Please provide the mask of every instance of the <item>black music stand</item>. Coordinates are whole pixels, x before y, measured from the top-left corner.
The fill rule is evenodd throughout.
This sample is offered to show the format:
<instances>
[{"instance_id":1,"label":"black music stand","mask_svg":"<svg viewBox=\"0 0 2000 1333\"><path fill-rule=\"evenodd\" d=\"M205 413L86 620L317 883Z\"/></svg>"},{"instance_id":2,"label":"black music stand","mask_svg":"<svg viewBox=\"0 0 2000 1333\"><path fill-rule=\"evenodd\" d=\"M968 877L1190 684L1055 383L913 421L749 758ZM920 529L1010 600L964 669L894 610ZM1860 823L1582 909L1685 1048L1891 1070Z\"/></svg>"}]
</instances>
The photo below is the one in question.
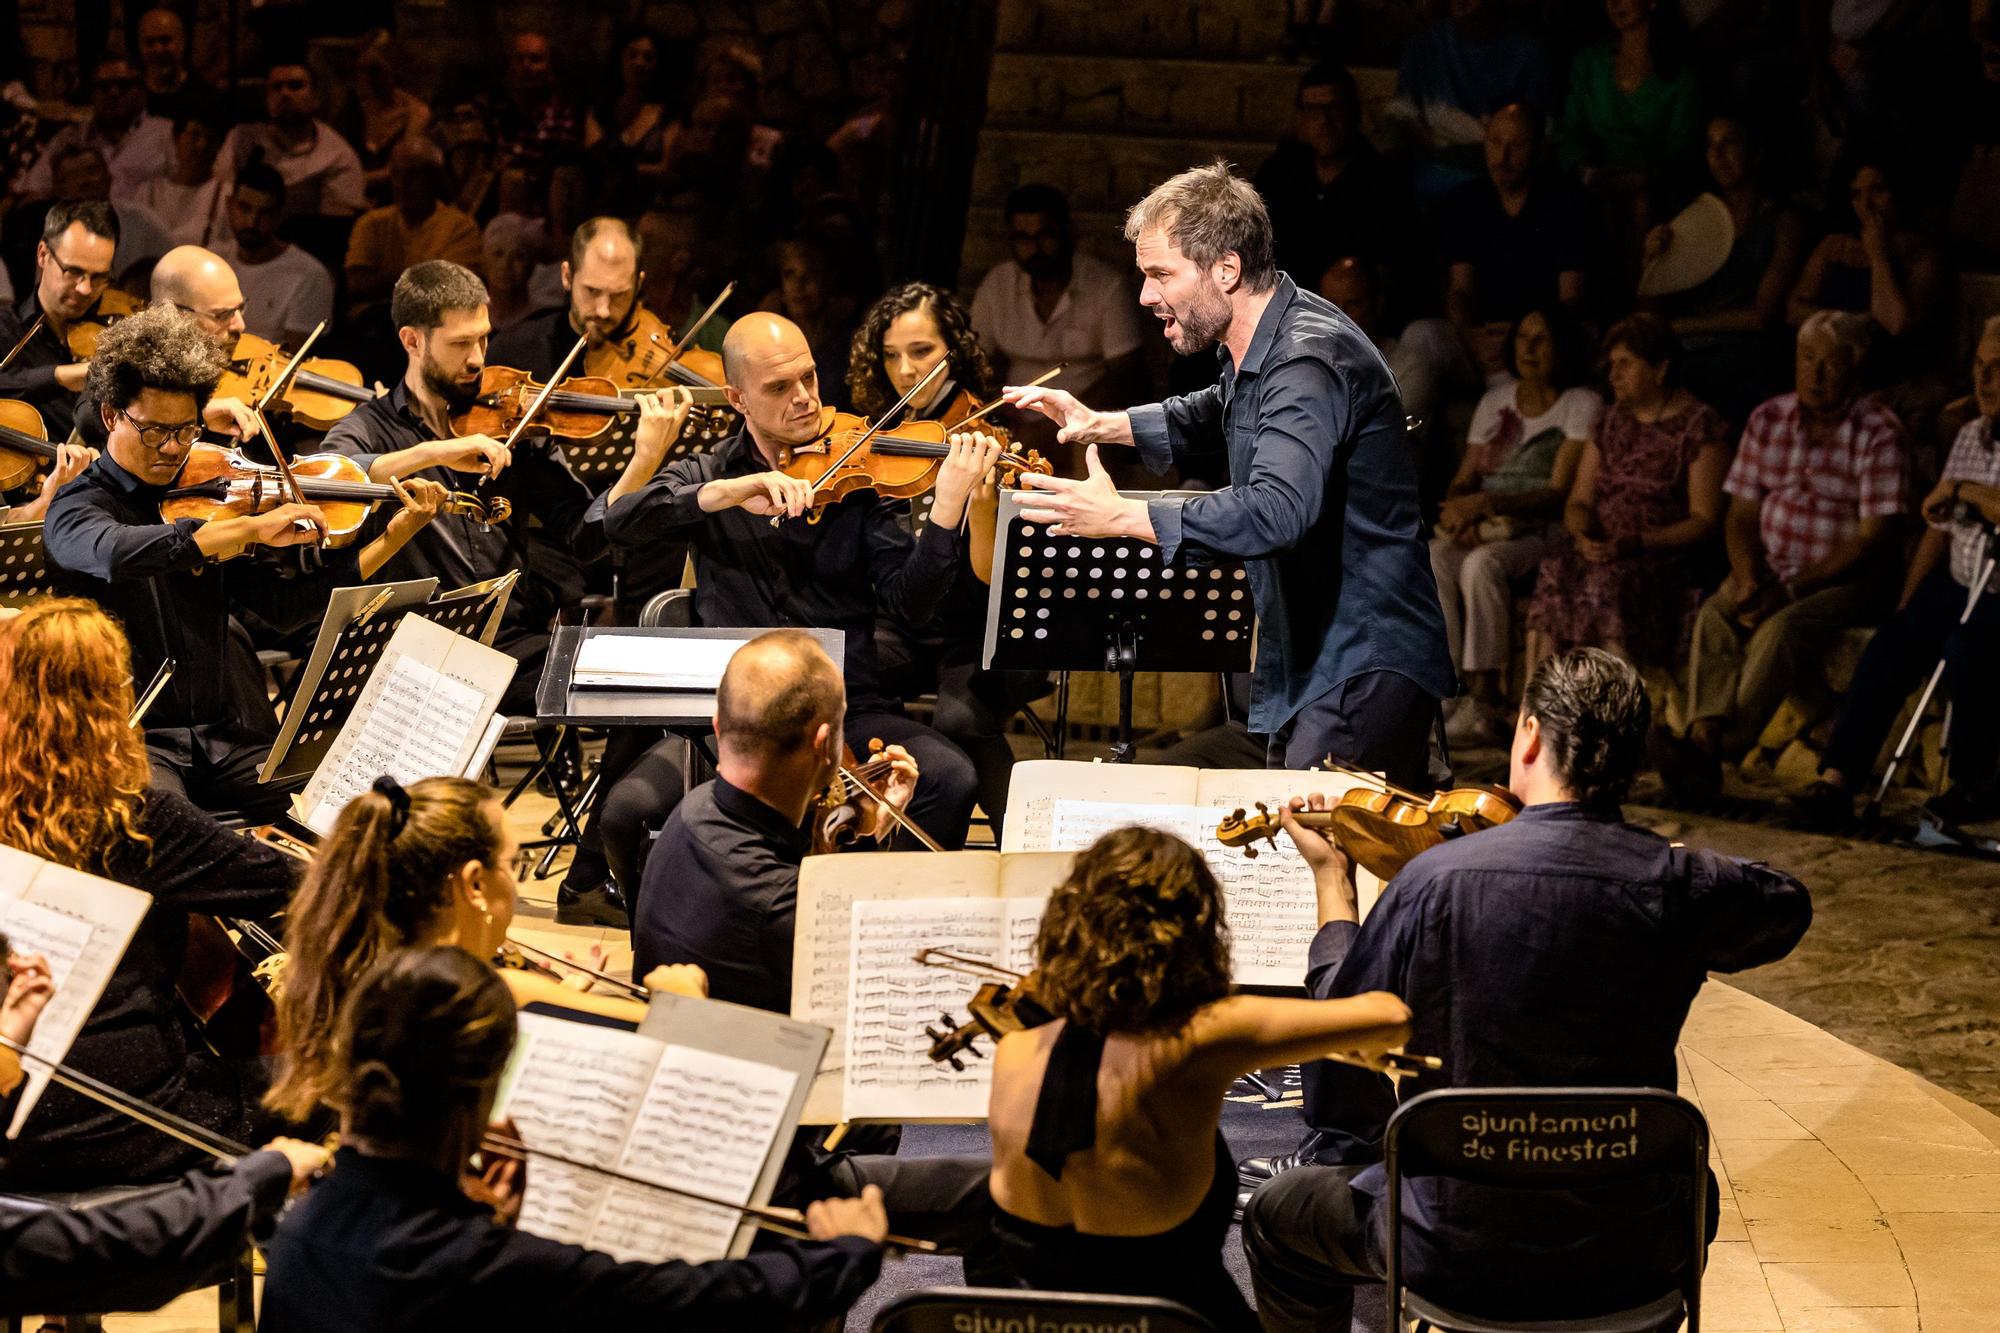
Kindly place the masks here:
<instances>
[{"instance_id":1,"label":"black music stand","mask_svg":"<svg viewBox=\"0 0 2000 1333\"><path fill-rule=\"evenodd\" d=\"M1065 677L1059 691L1066 700L1068 672L1103 670L1119 675L1118 739L1107 757L1114 762L1132 762L1132 683L1136 671L1216 673L1249 669L1255 619L1247 577L1241 562L1216 559L1186 546L1178 559L1165 562L1157 545L1135 540L1050 536L1020 516L1025 491L1004 491L1000 496L983 660L985 668L1059 672ZM1129 498L1148 500L1173 496L1170 492L1126 492Z\"/></svg>"},{"instance_id":2,"label":"black music stand","mask_svg":"<svg viewBox=\"0 0 2000 1333\"><path fill-rule=\"evenodd\" d=\"M53 591L43 543L43 523L35 522L0 526L0 607L17 607L34 597L50 595Z\"/></svg>"}]
</instances>

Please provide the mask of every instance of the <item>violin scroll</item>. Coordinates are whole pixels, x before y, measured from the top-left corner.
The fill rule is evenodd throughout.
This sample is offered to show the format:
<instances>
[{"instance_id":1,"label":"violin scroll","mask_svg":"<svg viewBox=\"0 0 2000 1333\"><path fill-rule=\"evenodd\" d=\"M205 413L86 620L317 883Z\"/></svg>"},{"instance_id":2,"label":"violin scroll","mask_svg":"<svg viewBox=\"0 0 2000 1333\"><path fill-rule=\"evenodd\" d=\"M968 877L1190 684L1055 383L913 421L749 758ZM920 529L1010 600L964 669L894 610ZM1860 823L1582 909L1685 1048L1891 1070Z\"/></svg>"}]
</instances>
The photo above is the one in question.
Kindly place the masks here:
<instances>
[{"instance_id":1,"label":"violin scroll","mask_svg":"<svg viewBox=\"0 0 2000 1333\"><path fill-rule=\"evenodd\" d=\"M1255 843L1261 840L1275 845L1277 832L1281 826L1281 816L1273 815L1265 802L1255 802L1256 816L1248 816L1243 808L1237 808L1219 822L1216 832L1217 839L1223 846L1240 848L1247 859L1255 859L1259 853Z\"/></svg>"}]
</instances>

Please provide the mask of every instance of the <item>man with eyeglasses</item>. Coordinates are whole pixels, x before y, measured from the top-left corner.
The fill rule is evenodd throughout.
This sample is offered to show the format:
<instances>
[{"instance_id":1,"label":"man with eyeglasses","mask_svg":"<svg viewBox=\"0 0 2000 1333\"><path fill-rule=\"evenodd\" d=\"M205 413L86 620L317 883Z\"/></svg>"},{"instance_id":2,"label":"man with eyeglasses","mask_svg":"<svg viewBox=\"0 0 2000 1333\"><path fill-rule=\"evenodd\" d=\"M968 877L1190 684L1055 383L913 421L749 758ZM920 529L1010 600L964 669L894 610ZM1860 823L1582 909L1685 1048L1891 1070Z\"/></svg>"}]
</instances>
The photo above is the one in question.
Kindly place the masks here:
<instances>
[{"instance_id":1,"label":"man with eyeglasses","mask_svg":"<svg viewBox=\"0 0 2000 1333\"><path fill-rule=\"evenodd\" d=\"M173 136L170 121L147 113L145 88L137 68L123 58L108 58L98 63L92 86L92 114L87 122L71 125L58 132L18 182L17 193L27 199L47 198L57 193L53 166L62 152L78 144L90 145L102 153L111 173L110 198L121 203L148 181L167 173L173 162Z\"/></svg>"},{"instance_id":2,"label":"man with eyeglasses","mask_svg":"<svg viewBox=\"0 0 2000 1333\"><path fill-rule=\"evenodd\" d=\"M180 245L159 259L151 275L151 301L156 304L170 304L193 316L198 326L225 359L233 356L239 336L245 331L245 299L235 271L220 255L196 245Z\"/></svg>"},{"instance_id":3,"label":"man with eyeglasses","mask_svg":"<svg viewBox=\"0 0 2000 1333\"><path fill-rule=\"evenodd\" d=\"M262 692L253 661L232 640L228 621L233 606L246 605L272 626L286 631L320 616L333 589L370 579L438 510L444 487L417 478L395 483L404 500L377 537L358 549L326 550L315 569L302 570L296 562L228 561L252 548L316 544L327 524L316 505L285 504L252 516L164 522L160 508L199 435L225 364L212 337L189 313L161 304L122 321L102 335L85 390L108 437L103 454L51 503L44 534L53 580L67 593L88 597L119 618L132 642L134 679L142 689L164 660L175 662L174 676L145 718L154 784L182 793L206 811L239 811L254 822L265 822L285 809L287 794L257 781L277 725L269 710L246 710L239 701Z\"/></svg>"},{"instance_id":4,"label":"man with eyeglasses","mask_svg":"<svg viewBox=\"0 0 2000 1333\"><path fill-rule=\"evenodd\" d=\"M13 355L0 376L0 396L28 401L41 412L51 439L68 438L74 423L76 396L83 386L87 366L70 351L66 340L71 327L92 310L112 279L114 256L121 232L118 217L106 200L90 199L57 203L49 208L36 249L36 283L21 302L0 311L0 356Z\"/></svg>"}]
</instances>

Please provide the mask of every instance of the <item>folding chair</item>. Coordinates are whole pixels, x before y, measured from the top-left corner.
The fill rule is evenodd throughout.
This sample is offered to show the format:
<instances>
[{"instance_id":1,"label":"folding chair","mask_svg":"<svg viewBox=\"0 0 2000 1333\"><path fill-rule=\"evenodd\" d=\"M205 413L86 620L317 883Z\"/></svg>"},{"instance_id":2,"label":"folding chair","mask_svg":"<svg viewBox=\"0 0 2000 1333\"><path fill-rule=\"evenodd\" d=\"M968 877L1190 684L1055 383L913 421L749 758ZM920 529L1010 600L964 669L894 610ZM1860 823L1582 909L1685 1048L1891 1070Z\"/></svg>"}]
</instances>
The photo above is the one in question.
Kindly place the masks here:
<instances>
[{"instance_id":1,"label":"folding chair","mask_svg":"<svg viewBox=\"0 0 2000 1333\"><path fill-rule=\"evenodd\" d=\"M968 1287L935 1287L908 1292L888 1303L870 1323L871 1333L963 1333L964 1329L1144 1330L1148 1333L1218 1333L1212 1321L1177 1303L1157 1298Z\"/></svg>"}]
</instances>

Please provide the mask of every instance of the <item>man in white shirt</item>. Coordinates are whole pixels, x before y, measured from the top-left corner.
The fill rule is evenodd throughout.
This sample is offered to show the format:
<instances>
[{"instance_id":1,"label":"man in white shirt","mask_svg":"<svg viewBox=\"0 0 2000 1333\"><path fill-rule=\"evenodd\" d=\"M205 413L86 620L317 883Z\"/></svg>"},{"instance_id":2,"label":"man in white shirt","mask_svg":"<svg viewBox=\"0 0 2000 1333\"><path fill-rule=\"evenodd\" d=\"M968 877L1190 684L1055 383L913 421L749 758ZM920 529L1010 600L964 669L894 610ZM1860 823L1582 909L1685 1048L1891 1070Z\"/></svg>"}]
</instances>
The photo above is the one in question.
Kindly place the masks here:
<instances>
[{"instance_id":1,"label":"man in white shirt","mask_svg":"<svg viewBox=\"0 0 2000 1333\"><path fill-rule=\"evenodd\" d=\"M99 150L110 170L110 200L115 204L123 203L149 179L166 174L172 158L172 131L168 122L145 112L145 88L136 67L122 58L109 58L99 62L92 85L92 113L88 122L64 127L50 141L39 158L23 172L15 192L27 199L51 198L55 189L53 170L57 155L81 145Z\"/></svg>"},{"instance_id":2,"label":"man in white shirt","mask_svg":"<svg viewBox=\"0 0 2000 1333\"><path fill-rule=\"evenodd\" d=\"M218 155L218 173L231 180L238 177L257 152L281 174L286 188L287 218L303 215L345 217L359 214L366 206L363 172L357 153L337 131L316 117L318 101L311 71L303 64L272 65L266 77L266 122L239 124L227 136Z\"/></svg>"},{"instance_id":3,"label":"man in white shirt","mask_svg":"<svg viewBox=\"0 0 2000 1333\"><path fill-rule=\"evenodd\" d=\"M171 172L146 182L131 200L160 219L175 245L205 245L227 231L223 193L226 186L214 170L220 138L219 128L201 112L185 111L174 122L174 158Z\"/></svg>"},{"instance_id":4,"label":"man in white shirt","mask_svg":"<svg viewBox=\"0 0 2000 1333\"><path fill-rule=\"evenodd\" d=\"M234 268L243 293L243 326L250 332L294 350L319 322L331 318L335 285L327 268L305 251L280 239L276 230L284 214L286 191L282 178L271 164L260 162L243 168L231 192L227 211L233 238L219 243L213 249Z\"/></svg>"},{"instance_id":5,"label":"man in white shirt","mask_svg":"<svg viewBox=\"0 0 2000 1333\"><path fill-rule=\"evenodd\" d=\"M1005 210L1014 258L995 266L979 284L971 309L972 325L999 367L1004 383L1023 384L1059 364L1066 364L1061 386L1089 405L1135 397L1117 384L1137 371L1144 334L1137 298L1117 270L1099 259L1075 249L1066 197L1052 186L1026 184L1009 195Z\"/></svg>"}]
</instances>

